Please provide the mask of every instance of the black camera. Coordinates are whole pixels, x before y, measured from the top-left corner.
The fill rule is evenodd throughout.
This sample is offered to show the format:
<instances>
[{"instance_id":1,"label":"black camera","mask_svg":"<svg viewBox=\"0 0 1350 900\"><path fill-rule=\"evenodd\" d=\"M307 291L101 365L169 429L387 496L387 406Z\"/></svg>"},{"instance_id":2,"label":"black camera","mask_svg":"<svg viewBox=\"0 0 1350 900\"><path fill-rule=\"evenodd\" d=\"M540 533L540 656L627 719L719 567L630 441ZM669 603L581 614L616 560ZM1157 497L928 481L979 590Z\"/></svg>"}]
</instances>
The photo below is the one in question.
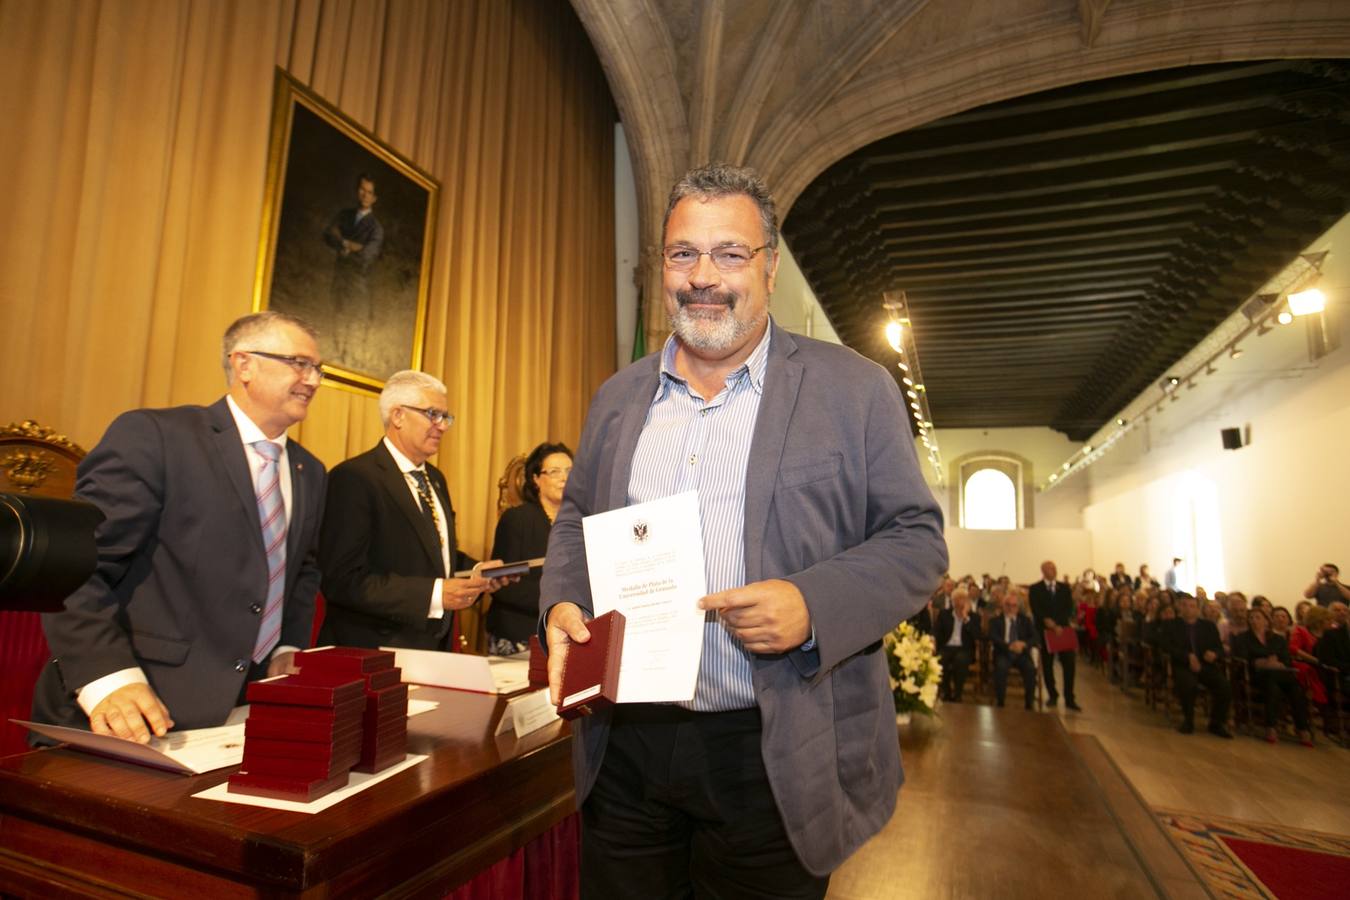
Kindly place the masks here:
<instances>
[{"instance_id":1,"label":"black camera","mask_svg":"<svg viewBox=\"0 0 1350 900\"><path fill-rule=\"evenodd\" d=\"M20 610L58 613L63 607L63 601L90 577L98 563L94 529L106 518L98 508L85 502L15 494L0 493L0 610Z\"/></svg>"}]
</instances>

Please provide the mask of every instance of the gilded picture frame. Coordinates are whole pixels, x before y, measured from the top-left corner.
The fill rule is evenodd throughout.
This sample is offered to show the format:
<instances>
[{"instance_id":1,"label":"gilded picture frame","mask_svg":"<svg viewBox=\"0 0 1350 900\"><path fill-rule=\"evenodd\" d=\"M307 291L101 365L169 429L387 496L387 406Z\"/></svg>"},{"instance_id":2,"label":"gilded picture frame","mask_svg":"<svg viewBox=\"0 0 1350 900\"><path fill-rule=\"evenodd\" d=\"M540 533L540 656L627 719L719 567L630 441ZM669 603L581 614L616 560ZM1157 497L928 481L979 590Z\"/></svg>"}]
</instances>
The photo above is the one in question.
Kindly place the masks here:
<instances>
[{"instance_id":1,"label":"gilded picture frame","mask_svg":"<svg viewBox=\"0 0 1350 900\"><path fill-rule=\"evenodd\" d=\"M276 76L263 211L252 309L274 309L298 315L318 328L326 383L363 393L378 393L389 375L401 369L421 367L440 184L424 170L278 68Z\"/></svg>"}]
</instances>

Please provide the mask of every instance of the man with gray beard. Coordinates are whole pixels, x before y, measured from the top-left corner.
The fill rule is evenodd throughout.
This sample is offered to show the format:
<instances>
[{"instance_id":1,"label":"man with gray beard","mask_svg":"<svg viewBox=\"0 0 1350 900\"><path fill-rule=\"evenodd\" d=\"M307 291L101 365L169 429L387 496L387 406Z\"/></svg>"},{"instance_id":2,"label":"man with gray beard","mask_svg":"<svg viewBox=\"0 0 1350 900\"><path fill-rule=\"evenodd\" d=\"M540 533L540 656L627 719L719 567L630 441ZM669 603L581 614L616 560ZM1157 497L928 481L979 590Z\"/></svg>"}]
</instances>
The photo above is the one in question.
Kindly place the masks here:
<instances>
[{"instance_id":1,"label":"man with gray beard","mask_svg":"<svg viewBox=\"0 0 1350 900\"><path fill-rule=\"evenodd\" d=\"M662 349L611 377L594 398L550 541L540 592L541 622L555 701L568 647L591 639L586 623L593 611L581 521L585 516L694 490L699 502L707 588L702 654L693 700L680 704L619 704L574 723L575 792L582 815L581 896L823 898L831 871L891 818L901 777L883 635L921 607L947 564L940 512L920 472L894 375L845 348L789 334L772 324L767 311L778 265L776 213L765 185L748 169L712 166L688 173L672 190L663 230L664 301L674 334Z\"/></svg>"}]
</instances>

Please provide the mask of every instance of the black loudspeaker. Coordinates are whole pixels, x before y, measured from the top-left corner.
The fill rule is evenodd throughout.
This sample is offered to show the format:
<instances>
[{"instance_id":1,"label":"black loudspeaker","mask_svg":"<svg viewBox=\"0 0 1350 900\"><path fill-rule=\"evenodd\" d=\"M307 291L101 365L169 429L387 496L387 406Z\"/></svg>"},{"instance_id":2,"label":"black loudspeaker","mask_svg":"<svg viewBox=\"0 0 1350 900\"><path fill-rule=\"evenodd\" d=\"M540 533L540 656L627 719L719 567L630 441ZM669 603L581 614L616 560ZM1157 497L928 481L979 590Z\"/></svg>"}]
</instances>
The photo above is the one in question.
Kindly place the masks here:
<instances>
[{"instance_id":1,"label":"black loudspeaker","mask_svg":"<svg viewBox=\"0 0 1350 900\"><path fill-rule=\"evenodd\" d=\"M1220 431L1224 450L1234 450L1242 448L1243 444L1242 439L1242 434L1240 428L1225 428Z\"/></svg>"}]
</instances>

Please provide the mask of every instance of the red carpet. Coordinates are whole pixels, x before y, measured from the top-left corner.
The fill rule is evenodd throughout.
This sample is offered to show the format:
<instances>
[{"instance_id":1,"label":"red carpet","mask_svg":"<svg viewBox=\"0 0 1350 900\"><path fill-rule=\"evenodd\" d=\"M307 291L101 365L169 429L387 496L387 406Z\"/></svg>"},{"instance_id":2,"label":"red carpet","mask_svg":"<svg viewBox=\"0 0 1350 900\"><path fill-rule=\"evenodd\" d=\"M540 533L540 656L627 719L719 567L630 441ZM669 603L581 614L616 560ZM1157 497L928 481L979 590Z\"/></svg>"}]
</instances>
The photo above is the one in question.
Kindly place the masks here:
<instances>
[{"instance_id":1,"label":"red carpet","mask_svg":"<svg viewBox=\"0 0 1350 900\"><path fill-rule=\"evenodd\" d=\"M1297 829L1269 823L1255 823L1181 811L1155 810L1165 830L1215 897L1230 900L1310 900L1350 897L1350 836Z\"/></svg>"},{"instance_id":2,"label":"red carpet","mask_svg":"<svg viewBox=\"0 0 1350 900\"><path fill-rule=\"evenodd\" d=\"M1278 900L1314 900L1343 898L1350 894L1350 857L1223 836L1219 837L1240 860L1265 886Z\"/></svg>"}]
</instances>

